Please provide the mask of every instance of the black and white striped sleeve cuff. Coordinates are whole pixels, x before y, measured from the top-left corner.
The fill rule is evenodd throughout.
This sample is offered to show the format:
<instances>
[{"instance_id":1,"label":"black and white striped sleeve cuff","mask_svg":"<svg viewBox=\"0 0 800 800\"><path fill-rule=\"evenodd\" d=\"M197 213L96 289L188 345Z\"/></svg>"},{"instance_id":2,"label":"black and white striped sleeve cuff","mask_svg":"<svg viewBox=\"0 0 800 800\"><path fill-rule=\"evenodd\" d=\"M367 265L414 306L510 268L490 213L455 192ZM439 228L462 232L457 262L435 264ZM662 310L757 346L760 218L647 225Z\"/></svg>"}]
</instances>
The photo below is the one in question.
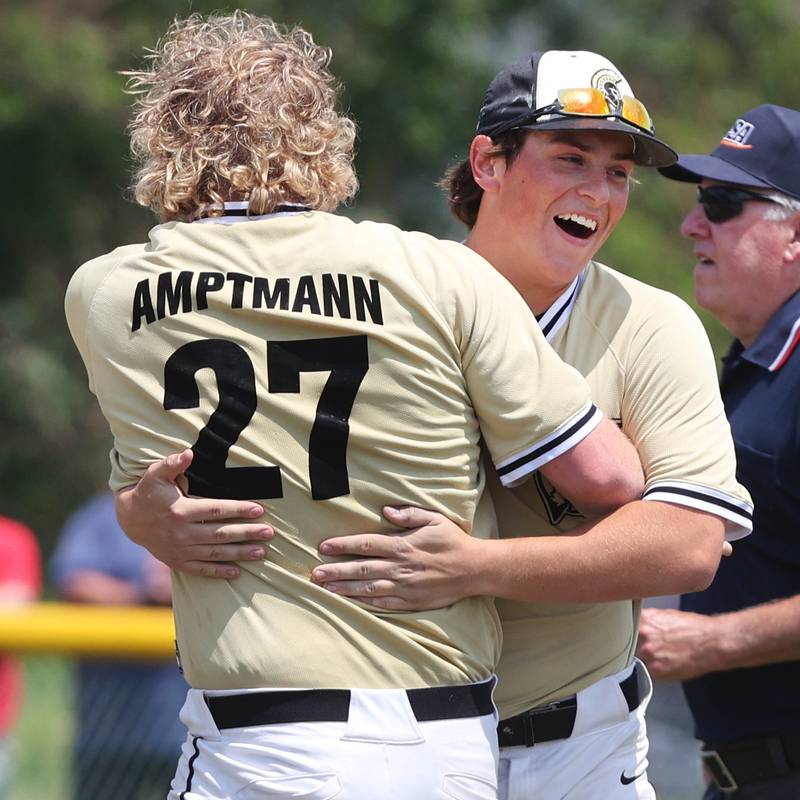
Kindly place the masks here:
<instances>
[{"instance_id":1,"label":"black and white striped sleeve cuff","mask_svg":"<svg viewBox=\"0 0 800 800\"><path fill-rule=\"evenodd\" d=\"M752 532L753 504L728 493L705 486L679 481L659 481L647 487L643 495L643 500L656 500L681 505L715 514L725 521L726 540L733 541L744 537Z\"/></svg>"},{"instance_id":2,"label":"black and white striped sleeve cuff","mask_svg":"<svg viewBox=\"0 0 800 800\"><path fill-rule=\"evenodd\" d=\"M521 483L532 473L548 462L568 451L589 434L602 420L603 414L591 401L577 414L548 436L526 449L505 460L496 463L496 469L502 483L507 488Z\"/></svg>"}]
</instances>

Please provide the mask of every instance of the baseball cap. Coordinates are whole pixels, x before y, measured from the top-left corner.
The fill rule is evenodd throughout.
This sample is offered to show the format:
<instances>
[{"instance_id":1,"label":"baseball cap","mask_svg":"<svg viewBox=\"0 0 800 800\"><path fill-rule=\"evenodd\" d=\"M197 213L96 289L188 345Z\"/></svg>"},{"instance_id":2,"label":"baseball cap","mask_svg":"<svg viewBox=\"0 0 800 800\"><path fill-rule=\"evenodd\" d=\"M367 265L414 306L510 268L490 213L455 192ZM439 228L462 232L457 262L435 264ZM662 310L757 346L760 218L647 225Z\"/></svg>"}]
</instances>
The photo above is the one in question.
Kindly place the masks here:
<instances>
[{"instance_id":1,"label":"baseball cap","mask_svg":"<svg viewBox=\"0 0 800 800\"><path fill-rule=\"evenodd\" d=\"M493 137L508 130L520 128L533 131L581 129L619 132L631 135L635 141L634 162L641 165L661 167L674 163L678 157L673 149L655 137L649 115L641 102L636 99L629 84L612 62L601 55L586 51L536 51L501 70L490 83L480 113L476 133Z\"/></svg>"},{"instance_id":2,"label":"baseball cap","mask_svg":"<svg viewBox=\"0 0 800 800\"><path fill-rule=\"evenodd\" d=\"M718 147L709 155L680 155L677 163L660 169L661 174L674 180L697 183L706 179L752 187L773 188L800 200L800 111L775 105L765 104L752 109L736 120L722 139Z\"/></svg>"}]
</instances>

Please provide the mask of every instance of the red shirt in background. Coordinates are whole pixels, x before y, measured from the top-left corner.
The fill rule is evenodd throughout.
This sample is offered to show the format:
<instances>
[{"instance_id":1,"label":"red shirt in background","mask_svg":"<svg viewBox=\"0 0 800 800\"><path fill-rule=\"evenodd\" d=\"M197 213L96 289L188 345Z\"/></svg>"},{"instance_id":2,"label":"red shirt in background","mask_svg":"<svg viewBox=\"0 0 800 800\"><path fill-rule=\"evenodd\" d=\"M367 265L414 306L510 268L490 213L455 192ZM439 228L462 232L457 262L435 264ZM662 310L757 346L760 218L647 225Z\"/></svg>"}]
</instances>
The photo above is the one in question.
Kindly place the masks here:
<instances>
[{"instance_id":1,"label":"red shirt in background","mask_svg":"<svg viewBox=\"0 0 800 800\"><path fill-rule=\"evenodd\" d=\"M41 591L41 561L38 543L32 530L20 522L0 516L0 604L13 604L29 602L35 599ZM0 736L5 736L14 724L22 698L23 685L21 664L15 656L0 652Z\"/></svg>"}]
</instances>

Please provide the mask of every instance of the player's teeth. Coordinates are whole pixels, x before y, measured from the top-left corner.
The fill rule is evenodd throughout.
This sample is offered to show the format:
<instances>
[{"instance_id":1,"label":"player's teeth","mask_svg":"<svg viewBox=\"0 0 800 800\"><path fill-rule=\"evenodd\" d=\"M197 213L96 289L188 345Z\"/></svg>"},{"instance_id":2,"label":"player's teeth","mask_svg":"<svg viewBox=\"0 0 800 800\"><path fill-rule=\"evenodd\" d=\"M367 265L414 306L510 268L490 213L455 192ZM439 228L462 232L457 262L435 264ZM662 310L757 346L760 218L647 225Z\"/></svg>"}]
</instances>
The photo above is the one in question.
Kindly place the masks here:
<instances>
[{"instance_id":1,"label":"player's teeth","mask_svg":"<svg viewBox=\"0 0 800 800\"><path fill-rule=\"evenodd\" d=\"M593 231L596 230L597 224L596 220L591 220L573 212L572 214L559 214L558 218L574 222L588 228Z\"/></svg>"}]
</instances>

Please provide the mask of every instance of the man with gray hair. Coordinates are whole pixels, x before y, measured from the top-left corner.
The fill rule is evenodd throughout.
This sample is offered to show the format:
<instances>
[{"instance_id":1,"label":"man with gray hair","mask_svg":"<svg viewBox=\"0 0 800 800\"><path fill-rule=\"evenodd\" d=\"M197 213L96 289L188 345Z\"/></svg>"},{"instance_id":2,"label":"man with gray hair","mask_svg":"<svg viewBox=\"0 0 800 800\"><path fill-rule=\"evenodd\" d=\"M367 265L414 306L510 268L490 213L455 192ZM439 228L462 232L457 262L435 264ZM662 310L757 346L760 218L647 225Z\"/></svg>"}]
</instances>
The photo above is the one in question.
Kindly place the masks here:
<instances>
[{"instance_id":1,"label":"man with gray hair","mask_svg":"<svg viewBox=\"0 0 800 800\"><path fill-rule=\"evenodd\" d=\"M732 558L724 560L711 587L682 597L681 610L645 609L640 630L639 652L655 678L683 680L710 782L704 800L786 800L800 798L800 554L797 528L800 517L800 416L797 398L800 394L800 160L800 112L775 105L761 105L738 118L710 156L683 155L676 165L660 170L669 178L698 184L698 203L682 223L681 232L695 242L695 293L698 304L712 313L736 338L723 362L722 394L735 442L738 480L747 487L754 500L753 536L736 544Z\"/></svg>"}]
</instances>

